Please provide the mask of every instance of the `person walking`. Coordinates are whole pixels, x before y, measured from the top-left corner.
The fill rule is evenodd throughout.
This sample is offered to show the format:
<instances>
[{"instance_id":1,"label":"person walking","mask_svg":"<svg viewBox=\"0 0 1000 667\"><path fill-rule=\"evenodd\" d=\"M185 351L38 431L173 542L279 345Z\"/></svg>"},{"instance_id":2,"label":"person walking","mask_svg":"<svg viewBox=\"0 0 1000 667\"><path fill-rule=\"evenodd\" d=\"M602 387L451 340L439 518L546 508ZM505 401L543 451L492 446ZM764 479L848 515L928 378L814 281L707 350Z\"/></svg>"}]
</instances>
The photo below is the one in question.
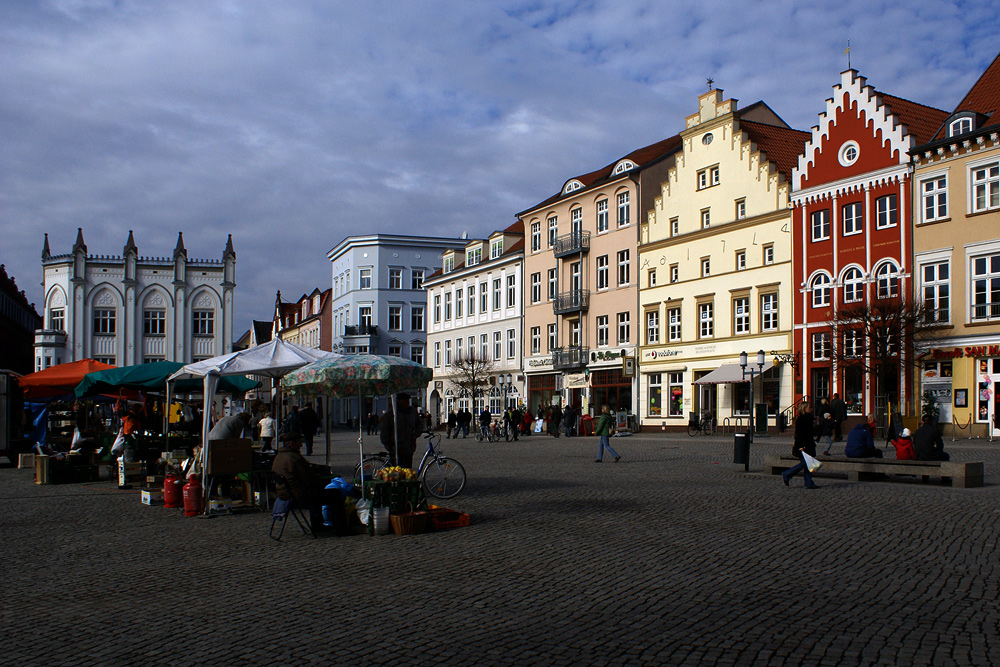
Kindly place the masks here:
<instances>
[{"instance_id":1,"label":"person walking","mask_svg":"<svg viewBox=\"0 0 1000 667\"><path fill-rule=\"evenodd\" d=\"M800 472L803 472L804 489L814 489L818 488L813 481L811 473L806 464L802 454L807 452L811 457L816 455L816 443L813 435L814 427L813 408L811 403L803 402L800 407L798 416L795 421L794 432L793 455L800 459L799 463L782 473L782 481L788 487L792 478Z\"/></svg>"},{"instance_id":2,"label":"person walking","mask_svg":"<svg viewBox=\"0 0 1000 667\"><path fill-rule=\"evenodd\" d=\"M458 416L452 408L448 415L447 422L446 439L450 439L454 433L457 439L458 431Z\"/></svg>"},{"instance_id":3,"label":"person walking","mask_svg":"<svg viewBox=\"0 0 1000 667\"><path fill-rule=\"evenodd\" d=\"M562 421L563 413L561 407L557 404L551 406L548 426L550 434L556 438L560 438L559 427Z\"/></svg>"},{"instance_id":4,"label":"person walking","mask_svg":"<svg viewBox=\"0 0 1000 667\"><path fill-rule=\"evenodd\" d=\"M843 440L842 426L847 418L847 409L844 400L840 398L839 393L834 393L833 398L830 403L830 411L834 424L834 441L838 442Z\"/></svg>"},{"instance_id":5,"label":"person walking","mask_svg":"<svg viewBox=\"0 0 1000 667\"><path fill-rule=\"evenodd\" d=\"M313 452L313 442L319 427L320 423L318 415L313 408L311 404L307 404L300 412L300 419L305 452L305 456L310 456Z\"/></svg>"},{"instance_id":6,"label":"person walking","mask_svg":"<svg viewBox=\"0 0 1000 667\"><path fill-rule=\"evenodd\" d=\"M602 412L597 421L595 429L595 434L599 436L598 455L594 462L598 463L602 462L605 449L613 456L616 463L622 458L611 446L609 440L614 421L610 413L608 405L605 403L602 407Z\"/></svg>"},{"instance_id":7,"label":"person walking","mask_svg":"<svg viewBox=\"0 0 1000 667\"><path fill-rule=\"evenodd\" d=\"M276 422L269 413L265 413L259 421L260 433L261 442L262 442L261 452L268 452L272 450L272 444L275 438Z\"/></svg>"}]
</instances>

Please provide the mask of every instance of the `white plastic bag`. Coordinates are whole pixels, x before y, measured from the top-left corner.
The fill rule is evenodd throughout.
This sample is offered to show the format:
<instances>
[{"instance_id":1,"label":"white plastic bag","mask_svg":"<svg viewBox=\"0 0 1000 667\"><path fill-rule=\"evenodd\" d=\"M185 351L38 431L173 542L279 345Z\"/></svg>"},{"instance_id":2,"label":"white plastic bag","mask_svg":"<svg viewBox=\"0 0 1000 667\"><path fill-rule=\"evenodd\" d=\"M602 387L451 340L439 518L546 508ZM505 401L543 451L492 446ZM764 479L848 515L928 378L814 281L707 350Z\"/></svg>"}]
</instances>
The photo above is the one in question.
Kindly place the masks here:
<instances>
[{"instance_id":1,"label":"white plastic bag","mask_svg":"<svg viewBox=\"0 0 1000 667\"><path fill-rule=\"evenodd\" d=\"M356 504L356 509L359 520L364 525L368 525L371 512L372 501L369 499L361 499Z\"/></svg>"},{"instance_id":2,"label":"white plastic bag","mask_svg":"<svg viewBox=\"0 0 1000 667\"><path fill-rule=\"evenodd\" d=\"M810 455L803 450L801 453L804 461L809 472L814 473L822 467L822 462L815 458Z\"/></svg>"},{"instance_id":3,"label":"white plastic bag","mask_svg":"<svg viewBox=\"0 0 1000 667\"><path fill-rule=\"evenodd\" d=\"M83 438L78 428L74 428L71 444L71 450L77 450L82 442Z\"/></svg>"},{"instance_id":4,"label":"white plastic bag","mask_svg":"<svg viewBox=\"0 0 1000 667\"><path fill-rule=\"evenodd\" d=\"M113 455L120 456L124 452L125 444L125 439L123 431L119 431L111 450Z\"/></svg>"}]
</instances>

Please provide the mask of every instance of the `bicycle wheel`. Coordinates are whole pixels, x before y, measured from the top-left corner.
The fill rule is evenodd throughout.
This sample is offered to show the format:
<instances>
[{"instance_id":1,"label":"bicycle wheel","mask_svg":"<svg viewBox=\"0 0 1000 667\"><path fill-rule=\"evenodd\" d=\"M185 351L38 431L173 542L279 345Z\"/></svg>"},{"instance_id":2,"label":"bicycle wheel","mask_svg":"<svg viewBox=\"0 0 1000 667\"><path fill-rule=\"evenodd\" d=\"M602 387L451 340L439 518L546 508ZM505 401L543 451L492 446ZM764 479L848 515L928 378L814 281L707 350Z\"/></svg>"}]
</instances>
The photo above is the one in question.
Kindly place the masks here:
<instances>
[{"instance_id":1,"label":"bicycle wheel","mask_svg":"<svg viewBox=\"0 0 1000 667\"><path fill-rule=\"evenodd\" d=\"M475 436L477 442L483 442L484 437L483 434L482 430L478 431Z\"/></svg>"},{"instance_id":2,"label":"bicycle wheel","mask_svg":"<svg viewBox=\"0 0 1000 667\"><path fill-rule=\"evenodd\" d=\"M447 499L458 495L464 487L466 482L466 472L463 465L455 460L445 456L439 456L429 461L421 474L421 481L427 494L436 498Z\"/></svg>"},{"instance_id":3,"label":"bicycle wheel","mask_svg":"<svg viewBox=\"0 0 1000 667\"><path fill-rule=\"evenodd\" d=\"M354 475L354 483L359 486L363 481L369 481L373 479L376 472L385 467L388 463L388 457L383 454L370 454L364 456L361 463L355 466ZM364 475L362 479L362 470Z\"/></svg>"},{"instance_id":4,"label":"bicycle wheel","mask_svg":"<svg viewBox=\"0 0 1000 667\"><path fill-rule=\"evenodd\" d=\"M701 424L695 424L689 423L687 430L688 435L692 437L698 434L701 430Z\"/></svg>"}]
</instances>

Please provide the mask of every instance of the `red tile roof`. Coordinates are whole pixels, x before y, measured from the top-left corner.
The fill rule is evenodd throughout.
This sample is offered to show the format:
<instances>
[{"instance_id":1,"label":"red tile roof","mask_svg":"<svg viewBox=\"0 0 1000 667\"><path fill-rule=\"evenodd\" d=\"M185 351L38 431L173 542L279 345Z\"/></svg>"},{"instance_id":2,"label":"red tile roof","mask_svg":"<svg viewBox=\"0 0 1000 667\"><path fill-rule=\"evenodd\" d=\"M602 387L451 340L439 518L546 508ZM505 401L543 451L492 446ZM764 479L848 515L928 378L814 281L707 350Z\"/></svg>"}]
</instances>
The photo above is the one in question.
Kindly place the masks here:
<instances>
[{"instance_id":1,"label":"red tile roof","mask_svg":"<svg viewBox=\"0 0 1000 667\"><path fill-rule=\"evenodd\" d=\"M780 172L790 181L792 170L796 165L799 157L811 135L810 133L789 128L741 120L740 129L746 132L750 139L757 144L758 148L764 152L769 160L774 163Z\"/></svg>"},{"instance_id":2,"label":"red tile roof","mask_svg":"<svg viewBox=\"0 0 1000 667\"><path fill-rule=\"evenodd\" d=\"M955 108L953 113L963 111L973 111L984 115L988 118L980 127L985 127L1000 124L1000 54L998 54L990 65L983 73L959 104ZM934 138L939 139L945 138L946 129L942 127Z\"/></svg>"},{"instance_id":3,"label":"red tile roof","mask_svg":"<svg viewBox=\"0 0 1000 667\"><path fill-rule=\"evenodd\" d=\"M931 140L950 114L946 111L917 103L879 91L876 91L882 101L907 129L909 135L914 138L915 146Z\"/></svg>"}]
</instances>

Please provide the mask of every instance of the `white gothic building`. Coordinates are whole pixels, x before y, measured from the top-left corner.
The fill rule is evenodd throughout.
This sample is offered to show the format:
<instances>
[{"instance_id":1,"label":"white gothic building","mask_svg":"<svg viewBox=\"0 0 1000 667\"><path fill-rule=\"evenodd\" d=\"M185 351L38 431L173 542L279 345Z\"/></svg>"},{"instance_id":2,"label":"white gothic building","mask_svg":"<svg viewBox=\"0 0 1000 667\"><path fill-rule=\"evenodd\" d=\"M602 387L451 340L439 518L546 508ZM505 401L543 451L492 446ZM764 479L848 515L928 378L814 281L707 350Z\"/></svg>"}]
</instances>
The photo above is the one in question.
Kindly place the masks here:
<instances>
[{"instance_id":1,"label":"white gothic building","mask_svg":"<svg viewBox=\"0 0 1000 667\"><path fill-rule=\"evenodd\" d=\"M71 253L51 255L47 233L42 252L44 300L44 327L35 333L35 369L40 370L56 364L91 358L117 366L124 366L164 360L188 363L230 352L233 342L233 307L236 255L229 235L221 260L189 259L180 233L172 257L140 257L131 229L121 256L89 254L80 228Z\"/></svg>"}]
</instances>

